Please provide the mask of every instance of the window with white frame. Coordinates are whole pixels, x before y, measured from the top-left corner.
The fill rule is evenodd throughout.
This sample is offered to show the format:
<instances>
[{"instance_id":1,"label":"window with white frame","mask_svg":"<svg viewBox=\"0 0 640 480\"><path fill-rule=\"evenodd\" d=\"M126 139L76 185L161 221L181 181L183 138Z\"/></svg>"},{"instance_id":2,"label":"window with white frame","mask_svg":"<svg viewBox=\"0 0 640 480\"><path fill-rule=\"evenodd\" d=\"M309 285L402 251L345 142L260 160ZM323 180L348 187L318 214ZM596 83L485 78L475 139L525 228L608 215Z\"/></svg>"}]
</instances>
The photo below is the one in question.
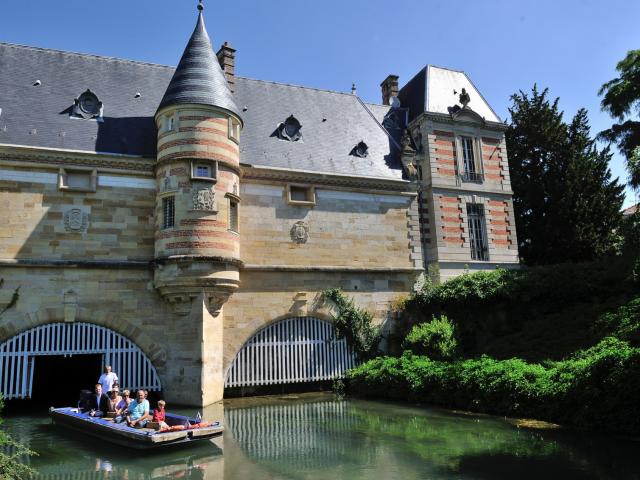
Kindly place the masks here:
<instances>
[{"instance_id":1,"label":"window with white frame","mask_svg":"<svg viewBox=\"0 0 640 480\"><path fill-rule=\"evenodd\" d=\"M173 131L175 122L174 118L176 118L172 115L168 115L164 117L163 122L163 130L164 132Z\"/></svg>"},{"instance_id":2,"label":"window with white frame","mask_svg":"<svg viewBox=\"0 0 640 480\"><path fill-rule=\"evenodd\" d=\"M481 183L483 180L481 161L478 144L478 139L470 136L459 136L457 141L458 145L458 153L461 160L458 165L460 171L459 175L463 182L470 182Z\"/></svg>"},{"instance_id":3,"label":"window with white frame","mask_svg":"<svg viewBox=\"0 0 640 480\"><path fill-rule=\"evenodd\" d=\"M240 123L239 121L232 117L230 117L229 120L229 138L237 143L239 143L240 139L240 132L241 128Z\"/></svg>"},{"instance_id":4,"label":"window with white frame","mask_svg":"<svg viewBox=\"0 0 640 480\"><path fill-rule=\"evenodd\" d=\"M175 196L167 196L162 199L162 213L163 217L162 224L162 228L165 229L171 228L175 226Z\"/></svg>"},{"instance_id":5,"label":"window with white frame","mask_svg":"<svg viewBox=\"0 0 640 480\"><path fill-rule=\"evenodd\" d=\"M487 235L484 208L483 204L471 203L467 203L467 211L469 238L472 260L485 261L489 260L488 249Z\"/></svg>"},{"instance_id":6,"label":"window with white frame","mask_svg":"<svg viewBox=\"0 0 640 480\"><path fill-rule=\"evenodd\" d=\"M217 177L217 162L211 161L197 161L195 160L191 162L191 179L210 181L215 182Z\"/></svg>"}]
</instances>

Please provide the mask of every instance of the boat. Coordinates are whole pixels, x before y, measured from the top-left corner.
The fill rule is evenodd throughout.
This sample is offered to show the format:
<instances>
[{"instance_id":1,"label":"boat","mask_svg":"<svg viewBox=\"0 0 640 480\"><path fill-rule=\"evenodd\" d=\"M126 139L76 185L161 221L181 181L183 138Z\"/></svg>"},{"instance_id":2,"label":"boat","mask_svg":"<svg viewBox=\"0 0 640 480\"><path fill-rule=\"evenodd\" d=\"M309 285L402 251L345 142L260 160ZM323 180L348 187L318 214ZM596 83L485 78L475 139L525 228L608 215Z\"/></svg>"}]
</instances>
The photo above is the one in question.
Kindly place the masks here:
<instances>
[{"instance_id":1,"label":"boat","mask_svg":"<svg viewBox=\"0 0 640 480\"><path fill-rule=\"evenodd\" d=\"M119 445L142 450L189 444L222 436L224 429L221 422L202 422L194 418L170 413L165 413L165 422L170 428L163 430L157 430L149 428L131 428L124 423L116 423L111 419L107 418L93 417L81 411L77 408L65 407L61 408L52 408L48 411L55 424L105 440Z\"/></svg>"}]
</instances>

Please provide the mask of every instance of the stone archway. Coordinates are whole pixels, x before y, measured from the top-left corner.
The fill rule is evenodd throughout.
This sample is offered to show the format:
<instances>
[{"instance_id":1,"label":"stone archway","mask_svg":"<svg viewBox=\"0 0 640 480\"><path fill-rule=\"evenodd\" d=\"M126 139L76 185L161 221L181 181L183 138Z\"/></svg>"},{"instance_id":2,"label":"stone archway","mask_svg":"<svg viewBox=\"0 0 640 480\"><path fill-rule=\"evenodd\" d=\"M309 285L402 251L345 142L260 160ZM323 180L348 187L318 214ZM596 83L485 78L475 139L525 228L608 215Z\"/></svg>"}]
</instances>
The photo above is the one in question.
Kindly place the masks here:
<instances>
[{"instance_id":1,"label":"stone archway","mask_svg":"<svg viewBox=\"0 0 640 480\"><path fill-rule=\"evenodd\" d=\"M338 340L335 335L335 329L332 323L312 316L286 318L270 324L257 331L240 349L233 360L226 376L225 387L237 387L331 380L342 376L344 371L356 365L356 357L348 347L345 339Z\"/></svg>"},{"instance_id":2,"label":"stone archway","mask_svg":"<svg viewBox=\"0 0 640 480\"><path fill-rule=\"evenodd\" d=\"M151 391L161 391L160 379L152 362L136 343L123 335L107 327L88 322L58 323L43 324L25 331L12 337L0 344L0 390L6 399L31 398L33 383L35 357L64 355L103 354L103 363L112 365L119 375L121 386L131 389L143 389Z\"/></svg>"}]
</instances>

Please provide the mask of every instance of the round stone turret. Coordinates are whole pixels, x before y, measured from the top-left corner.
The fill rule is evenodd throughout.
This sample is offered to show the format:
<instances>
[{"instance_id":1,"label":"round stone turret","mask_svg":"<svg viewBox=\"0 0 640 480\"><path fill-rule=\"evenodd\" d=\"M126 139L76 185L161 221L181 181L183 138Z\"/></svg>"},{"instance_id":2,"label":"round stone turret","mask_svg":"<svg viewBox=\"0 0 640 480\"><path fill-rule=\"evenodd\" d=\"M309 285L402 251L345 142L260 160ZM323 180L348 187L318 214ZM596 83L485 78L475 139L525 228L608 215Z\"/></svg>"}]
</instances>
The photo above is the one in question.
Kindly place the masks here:
<instances>
[{"instance_id":1,"label":"round stone turret","mask_svg":"<svg viewBox=\"0 0 640 480\"><path fill-rule=\"evenodd\" d=\"M191 307L191 300L204 291L212 314L218 313L223 304L239 285L240 250L238 228L239 180L239 138L242 127L242 120L209 39L200 10L196 27L156 113L155 120L158 131L156 176L157 186L155 251L156 262L155 285L163 296L176 307L178 312L188 313Z\"/></svg>"}]
</instances>

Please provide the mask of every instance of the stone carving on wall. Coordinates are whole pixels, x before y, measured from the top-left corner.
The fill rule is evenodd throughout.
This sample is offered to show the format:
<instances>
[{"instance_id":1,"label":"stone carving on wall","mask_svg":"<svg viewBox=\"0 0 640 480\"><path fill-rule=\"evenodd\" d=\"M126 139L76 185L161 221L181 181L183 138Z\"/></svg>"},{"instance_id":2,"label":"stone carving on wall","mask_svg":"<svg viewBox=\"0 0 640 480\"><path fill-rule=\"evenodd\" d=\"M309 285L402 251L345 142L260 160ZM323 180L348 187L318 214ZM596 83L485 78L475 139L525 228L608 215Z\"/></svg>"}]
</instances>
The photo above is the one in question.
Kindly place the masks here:
<instances>
[{"instance_id":1,"label":"stone carving on wall","mask_svg":"<svg viewBox=\"0 0 640 480\"><path fill-rule=\"evenodd\" d=\"M292 227L290 233L293 242L299 244L303 244L307 242L309 234L309 228L307 223L303 221L297 221Z\"/></svg>"},{"instance_id":2,"label":"stone carving on wall","mask_svg":"<svg viewBox=\"0 0 640 480\"><path fill-rule=\"evenodd\" d=\"M217 212L217 204L215 198L215 193L211 187L202 185L200 186L194 186L192 190L193 191L192 200L192 210Z\"/></svg>"},{"instance_id":3,"label":"stone carving on wall","mask_svg":"<svg viewBox=\"0 0 640 480\"><path fill-rule=\"evenodd\" d=\"M78 233L84 233L87 231L89 214L81 209L79 208L71 208L64 213L63 218L64 227L67 232Z\"/></svg>"}]
</instances>

